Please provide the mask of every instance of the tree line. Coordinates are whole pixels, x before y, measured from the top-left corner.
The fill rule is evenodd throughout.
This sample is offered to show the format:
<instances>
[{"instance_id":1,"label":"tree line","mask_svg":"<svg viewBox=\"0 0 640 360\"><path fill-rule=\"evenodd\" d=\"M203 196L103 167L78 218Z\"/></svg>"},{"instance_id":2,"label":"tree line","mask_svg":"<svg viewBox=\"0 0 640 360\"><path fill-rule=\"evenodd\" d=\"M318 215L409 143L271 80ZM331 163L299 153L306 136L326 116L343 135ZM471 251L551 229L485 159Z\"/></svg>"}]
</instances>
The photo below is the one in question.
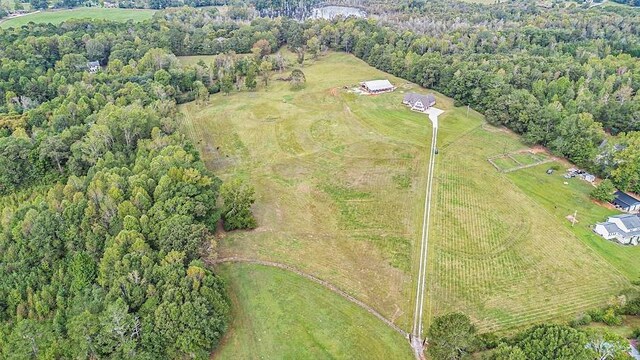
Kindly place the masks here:
<instances>
[{"instance_id":1,"label":"tree line","mask_svg":"<svg viewBox=\"0 0 640 360\"><path fill-rule=\"evenodd\" d=\"M532 326L509 336L500 337L493 334L478 334L476 328L467 315L460 313L453 313L436 317L428 329L428 338L427 351L432 359L439 360L458 360L476 358L486 360L525 360L529 359L544 360L616 360L629 359L630 344L627 339L606 328L587 328L581 327L577 324L573 326L558 324L540 324ZM636 337L640 336L640 332L637 328L632 336Z\"/></svg>"}]
</instances>

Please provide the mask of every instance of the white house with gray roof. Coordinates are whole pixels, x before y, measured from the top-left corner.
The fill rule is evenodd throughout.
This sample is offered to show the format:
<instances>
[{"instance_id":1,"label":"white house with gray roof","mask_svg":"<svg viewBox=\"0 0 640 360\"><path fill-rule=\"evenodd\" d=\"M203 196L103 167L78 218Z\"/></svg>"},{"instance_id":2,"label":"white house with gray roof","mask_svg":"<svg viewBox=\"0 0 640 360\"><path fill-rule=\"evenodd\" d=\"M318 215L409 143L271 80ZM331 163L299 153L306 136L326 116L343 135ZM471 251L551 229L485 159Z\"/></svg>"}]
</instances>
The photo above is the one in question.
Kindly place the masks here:
<instances>
[{"instance_id":1,"label":"white house with gray roof","mask_svg":"<svg viewBox=\"0 0 640 360\"><path fill-rule=\"evenodd\" d=\"M606 222L596 224L593 230L598 234L608 240L614 239L620 243L627 245L637 245L640 241L640 217L635 214L622 214L620 215L610 216Z\"/></svg>"},{"instance_id":2,"label":"white house with gray roof","mask_svg":"<svg viewBox=\"0 0 640 360\"><path fill-rule=\"evenodd\" d=\"M429 94L425 95L414 93L409 93L404 96L403 100L403 104L404 104L411 108L411 110L422 112L426 112L429 108L435 105L436 100L434 94Z\"/></svg>"}]
</instances>

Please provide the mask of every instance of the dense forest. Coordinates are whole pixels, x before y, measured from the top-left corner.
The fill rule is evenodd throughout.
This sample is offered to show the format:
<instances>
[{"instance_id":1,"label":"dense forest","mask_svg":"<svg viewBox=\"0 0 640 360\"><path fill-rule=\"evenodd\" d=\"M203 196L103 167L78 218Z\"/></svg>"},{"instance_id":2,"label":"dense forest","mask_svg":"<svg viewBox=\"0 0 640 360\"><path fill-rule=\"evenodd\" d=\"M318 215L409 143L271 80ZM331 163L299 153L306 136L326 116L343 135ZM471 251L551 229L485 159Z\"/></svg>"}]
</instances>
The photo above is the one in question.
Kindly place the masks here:
<instances>
[{"instance_id":1,"label":"dense forest","mask_svg":"<svg viewBox=\"0 0 640 360\"><path fill-rule=\"evenodd\" d=\"M187 101L210 91L196 79L209 76L181 66L169 51L169 31L157 32L152 30L166 20L160 18L144 25L91 22L68 23L60 27L41 25L15 30L0 30L0 166L4 167L0 175L0 349L1 358L207 358L224 333L229 315L229 306L222 281L207 268L200 257L216 250L213 234L222 215L233 228L251 227L253 223L231 218L224 211L228 204L217 206L221 181L207 171L193 146L177 133L177 101ZM87 60L96 60L107 66L93 75L87 68ZM227 185L225 192L236 191Z\"/></svg>"},{"instance_id":2,"label":"dense forest","mask_svg":"<svg viewBox=\"0 0 640 360\"><path fill-rule=\"evenodd\" d=\"M220 15L216 9L170 8L143 22L69 21L59 26L30 24L18 29L0 29L0 242L0 357L33 358L207 358L225 331L230 309L222 281L204 265L204 254L215 253L214 232L221 216L227 229L256 226L247 209L253 200L240 182L222 183L204 167L196 148L178 133L177 104L190 101L207 102L210 94L268 87L271 71L284 71L288 64L276 51L286 45L298 55L298 62L330 49L352 53L375 67L439 91L486 114L488 122L509 127L531 144L540 144L582 166L608 178L619 188L640 192L640 124L639 13L612 9L541 9L529 3L511 3L492 7L440 1L386 4L377 21L354 19L296 21L288 18L257 18L249 23ZM303 15L305 9L282 7L280 2L255 3L257 12L272 17L284 10ZM183 67L175 55L224 54L212 62ZM231 214L229 203L218 198L244 198L240 215ZM88 71L87 61L98 61L102 67L95 74Z\"/></svg>"}]
</instances>

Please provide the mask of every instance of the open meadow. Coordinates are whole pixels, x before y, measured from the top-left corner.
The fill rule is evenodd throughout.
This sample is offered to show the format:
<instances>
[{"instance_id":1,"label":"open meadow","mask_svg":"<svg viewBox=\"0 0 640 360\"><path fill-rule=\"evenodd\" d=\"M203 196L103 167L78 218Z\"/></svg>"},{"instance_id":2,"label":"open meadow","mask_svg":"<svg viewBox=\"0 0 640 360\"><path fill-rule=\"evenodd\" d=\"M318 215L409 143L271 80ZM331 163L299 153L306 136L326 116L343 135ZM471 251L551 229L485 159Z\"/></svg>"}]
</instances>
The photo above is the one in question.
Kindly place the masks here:
<instances>
[{"instance_id":1,"label":"open meadow","mask_svg":"<svg viewBox=\"0 0 640 360\"><path fill-rule=\"evenodd\" d=\"M306 90L290 91L289 84L275 79L286 74L275 74L267 91L245 92L213 96L208 107L192 103L183 106L184 130L199 146L206 164L224 179L229 174L241 174L256 188L257 200L254 210L259 226L255 231L230 233L220 242L219 257L240 256L289 264L330 282L368 304L391 320L406 328L411 317L412 269L414 249L420 235L427 153L430 140L431 126L426 115L407 111L401 101L406 82L372 68L350 55L333 53L304 67L307 83ZM402 90L377 96L363 96L347 92L344 86L356 86L360 80L388 78Z\"/></svg>"},{"instance_id":2,"label":"open meadow","mask_svg":"<svg viewBox=\"0 0 640 360\"><path fill-rule=\"evenodd\" d=\"M129 20L138 21L142 21L151 18L155 10L139 9L98 8L79 8L67 10L55 10L43 11L23 16L6 19L0 22L0 28L18 27L28 24L29 22L59 24L70 19L99 19L124 22Z\"/></svg>"},{"instance_id":3,"label":"open meadow","mask_svg":"<svg viewBox=\"0 0 640 360\"><path fill-rule=\"evenodd\" d=\"M207 165L224 179L238 172L257 189L255 209L259 227L255 231L229 233L219 242L219 257L236 256L288 264L330 282L369 305L403 328L409 330L414 293L431 127L425 115L408 111L400 102L406 91L427 91L377 70L350 55L331 53L316 61L305 62L306 89L292 92L287 84L274 79L267 90L214 95L208 105L183 104L183 130L199 147ZM541 321L569 319L579 312L600 305L630 285L640 272L640 266L630 265L640 249L618 246L593 235L588 226L613 212L588 200L589 184L574 178L565 186L562 170L548 176L545 171L552 165L567 166L546 153L532 152L513 134L486 124L481 113L453 106L453 100L437 94L437 107L446 111L440 118L429 249L426 319L452 311L467 312L483 331L508 331ZM399 86L395 93L364 97L347 91L361 80L386 78ZM579 223L572 227L565 217L577 210ZM497 158L497 169L487 159Z\"/></svg>"},{"instance_id":4,"label":"open meadow","mask_svg":"<svg viewBox=\"0 0 640 360\"><path fill-rule=\"evenodd\" d=\"M232 301L233 317L229 330L220 347L212 356L216 359L397 359L411 359L413 355L404 338L392 329L381 325L380 321L359 307L343 299L326 289L296 274L280 269L250 264L226 264L217 268L228 284Z\"/></svg>"}]
</instances>

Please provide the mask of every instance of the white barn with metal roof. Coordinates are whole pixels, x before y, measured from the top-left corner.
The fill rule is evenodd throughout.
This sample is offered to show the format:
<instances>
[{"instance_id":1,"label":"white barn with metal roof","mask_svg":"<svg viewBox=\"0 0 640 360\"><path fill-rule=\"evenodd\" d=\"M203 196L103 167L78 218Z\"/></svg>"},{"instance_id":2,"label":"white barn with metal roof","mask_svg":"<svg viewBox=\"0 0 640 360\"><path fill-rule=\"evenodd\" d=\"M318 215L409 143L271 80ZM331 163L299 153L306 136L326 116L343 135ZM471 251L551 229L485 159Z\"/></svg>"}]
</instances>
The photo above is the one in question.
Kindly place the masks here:
<instances>
[{"instance_id":1,"label":"white barn with metal roof","mask_svg":"<svg viewBox=\"0 0 640 360\"><path fill-rule=\"evenodd\" d=\"M361 83L361 88L367 92L372 94L376 94L393 91L396 88L389 82L391 81L384 79L386 80L376 80L366 81Z\"/></svg>"}]
</instances>

